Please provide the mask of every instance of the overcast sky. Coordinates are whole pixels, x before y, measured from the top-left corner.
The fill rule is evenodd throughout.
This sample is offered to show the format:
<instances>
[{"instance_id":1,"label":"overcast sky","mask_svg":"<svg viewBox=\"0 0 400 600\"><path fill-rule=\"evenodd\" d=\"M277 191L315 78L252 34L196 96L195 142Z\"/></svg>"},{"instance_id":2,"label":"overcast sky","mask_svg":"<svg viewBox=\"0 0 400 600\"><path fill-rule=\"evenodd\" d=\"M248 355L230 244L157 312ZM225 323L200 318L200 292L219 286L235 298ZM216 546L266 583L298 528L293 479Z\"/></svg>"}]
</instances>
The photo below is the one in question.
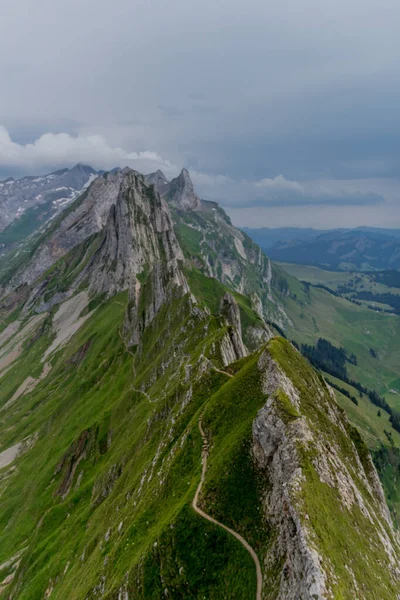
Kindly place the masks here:
<instances>
[{"instance_id":1,"label":"overcast sky","mask_svg":"<svg viewBox=\"0 0 400 600\"><path fill-rule=\"evenodd\" d=\"M113 3L103 0L39 0L34 6L30 0L0 2L0 177L37 173L82 162L101 168L129 165L145 173L160 168L171 178L185 165L191 172L200 196L221 202L238 225L261 226L304 226L329 227L361 225L400 226L400 35L400 2L396 0L228 0L123 0Z\"/></svg>"}]
</instances>

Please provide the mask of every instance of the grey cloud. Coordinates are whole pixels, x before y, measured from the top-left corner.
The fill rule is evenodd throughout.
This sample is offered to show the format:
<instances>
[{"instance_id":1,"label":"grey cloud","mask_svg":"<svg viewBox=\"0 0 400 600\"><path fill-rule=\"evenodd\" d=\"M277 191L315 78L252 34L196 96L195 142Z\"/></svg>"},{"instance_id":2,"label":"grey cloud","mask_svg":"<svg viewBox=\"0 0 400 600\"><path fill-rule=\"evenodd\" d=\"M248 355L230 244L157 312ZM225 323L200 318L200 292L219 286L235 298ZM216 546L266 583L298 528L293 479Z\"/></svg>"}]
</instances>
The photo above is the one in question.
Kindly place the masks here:
<instances>
[{"instance_id":1,"label":"grey cloud","mask_svg":"<svg viewBox=\"0 0 400 600\"><path fill-rule=\"evenodd\" d=\"M374 206L384 202L384 194L368 189L368 182L364 181L358 183L342 181L292 181L281 175L275 177L252 181L242 180L236 180L222 175L212 176L194 172L193 177L201 194L207 199L214 200L228 208L285 207L325 205L338 206Z\"/></svg>"},{"instance_id":2,"label":"grey cloud","mask_svg":"<svg viewBox=\"0 0 400 600\"><path fill-rule=\"evenodd\" d=\"M192 104L184 108L180 108L172 106L168 106L160 105L159 108L163 116L170 117L182 117L186 115L205 114L211 114L220 112L220 109L218 107L206 105L198 104Z\"/></svg>"},{"instance_id":3,"label":"grey cloud","mask_svg":"<svg viewBox=\"0 0 400 600\"><path fill-rule=\"evenodd\" d=\"M236 182L214 190L211 195L232 203L238 186L237 203L275 202L272 196L242 189L239 180L254 181L284 173L287 180L302 182L321 180L400 177L398 108L400 100L400 73L398 24L400 20L400 2L388 0L382 5L374 0L299 1L231 0L194 2L154 0L150 3L120 0L111 13L107 0L41 0L32 12L30 0L20 0L12 10L0 9L2 32L0 40L0 71L2 79L0 123L8 129L12 140L22 145L33 143L45 133L65 133L78 138L101 136L106 147L128 154L153 153L171 166L185 164L210 177L223 173ZM351 206L383 205L362 189L351 199ZM338 193L327 199L323 193L319 202L341 204L345 223L348 199ZM41 161L19 160L19 169L45 168L43 155ZM286 203L296 203L296 192L286 192ZM2 170L15 168L10 157ZM30 123L44 123L42 130L26 125ZM99 163L101 158L97 150L92 152ZM59 150L53 161L65 156ZM276 196L277 209L284 202Z\"/></svg>"},{"instance_id":4,"label":"grey cloud","mask_svg":"<svg viewBox=\"0 0 400 600\"><path fill-rule=\"evenodd\" d=\"M89 164L94 167L110 169L116 166L128 165L144 173L159 169L164 170L167 175L173 175L177 173L178 168L155 152L147 150L138 152L127 151L119 147L110 146L101 135L84 135L72 136L66 133L46 133L31 143L20 144L11 139L9 133L4 127L0 126L0 168L3 172L8 168L14 172L19 170L24 171L30 170L34 173L46 171L51 167L70 166L78 162Z\"/></svg>"}]
</instances>

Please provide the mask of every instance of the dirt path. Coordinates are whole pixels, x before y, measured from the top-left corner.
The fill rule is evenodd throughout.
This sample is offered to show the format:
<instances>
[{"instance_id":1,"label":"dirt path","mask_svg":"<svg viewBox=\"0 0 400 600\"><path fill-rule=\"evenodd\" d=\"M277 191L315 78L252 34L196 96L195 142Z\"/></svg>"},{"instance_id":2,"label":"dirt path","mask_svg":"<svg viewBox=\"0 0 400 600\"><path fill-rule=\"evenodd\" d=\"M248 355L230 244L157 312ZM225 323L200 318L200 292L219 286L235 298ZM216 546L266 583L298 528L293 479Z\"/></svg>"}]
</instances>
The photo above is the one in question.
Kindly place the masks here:
<instances>
[{"instance_id":1,"label":"dirt path","mask_svg":"<svg viewBox=\"0 0 400 600\"><path fill-rule=\"evenodd\" d=\"M218 368L214 366L213 369L215 371L226 375L231 378L234 376L230 373L226 371L218 369Z\"/></svg>"},{"instance_id":2,"label":"dirt path","mask_svg":"<svg viewBox=\"0 0 400 600\"><path fill-rule=\"evenodd\" d=\"M202 470L200 482L197 488L192 504L195 511L202 517L220 527L232 535L241 543L251 556L255 564L256 570L257 581L256 600L261 600L262 596L262 575L260 563L256 553L253 549L240 534L210 516L201 509L198 505L198 500L205 478L207 466L208 450L209 448L207 438L202 427L202 417L199 418L198 425L203 440L202 457Z\"/></svg>"}]
</instances>

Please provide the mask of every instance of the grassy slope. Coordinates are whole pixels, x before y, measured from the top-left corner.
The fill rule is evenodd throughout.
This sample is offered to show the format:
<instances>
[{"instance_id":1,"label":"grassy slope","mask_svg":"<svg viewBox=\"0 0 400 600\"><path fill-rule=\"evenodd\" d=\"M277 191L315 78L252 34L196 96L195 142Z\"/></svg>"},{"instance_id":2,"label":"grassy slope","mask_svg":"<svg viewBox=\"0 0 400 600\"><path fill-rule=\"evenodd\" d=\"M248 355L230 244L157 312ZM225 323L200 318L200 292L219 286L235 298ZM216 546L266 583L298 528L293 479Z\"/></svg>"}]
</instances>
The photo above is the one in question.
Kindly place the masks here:
<instances>
[{"instance_id":1,"label":"grassy slope","mask_svg":"<svg viewBox=\"0 0 400 600\"><path fill-rule=\"evenodd\" d=\"M326 375L327 379L346 389L359 400L358 406L338 391L334 389L337 402L345 411L351 423L359 429L372 453L374 460L379 472L393 520L398 529L400 526L400 487L399 483L400 467L400 434L391 427L387 413L381 409L378 417L378 408L371 403L368 398L363 395L360 397L357 390L330 375Z\"/></svg>"},{"instance_id":2,"label":"grassy slope","mask_svg":"<svg viewBox=\"0 0 400 600\"><path fill-rule=\"evenodd\" d=\"M221 301L224 295L228 292L234 297L239 307L240 312L243 338L246 345L248 343L247 329L250 327L263 329L263 323L252 308L249 298L238 293L224 285L217 280L205 276L198 269L186 269L185 274L191 289L197 300L204 304L210 310L212 314L219 314Z\"/></svg>"},{"instance_id":3,"label":"grassy slope","mask_svg":"<svg viewBox=\"0 0 400 600\"><path fill-rule=\"evenodd\" d=\"M3 492L0 501L0 564L20 549L28 546L14 584L15 595L22 600L35 600L54 587L50 597L61 600L93 599L101 592L106 600L116 600L120 589L128 591L130 599L159 598L167 592L173 598L247 599L255 593L255 566L242 546L232 537L195 514L190 505L200 476L201 439L197 425L199 415L204 411L203 425L211 439L209 467L201 501L206 511L241 532L262 557L275 537L265 524L260 506L267 482L254 467L250 453L251 422L266 399L261 392L256 354L232 366L233 379L213 370L195 382L196 367L205 355L219 365L218 338L226 332L218 317L191 313L187 298L177 299L163 309L145 334L143 344L134 357L126 351L120 334L127 298L122 294L102 304L67 345L52 358L52 372L29 394L0 416L2 449L29 435L38 435L34 447L16 461L16 471L2 471L10 476L2 482ZM38 360L52 337L48 326L40 337L27 346L18 364L3 377L0 392L1 407L27 375L39 375ZM216 285L215 297L224 292L214 280L205 282L196 272L198 296L206 298L212 283ZM60 495L79 454L79 443L85 438L85 451L70 481L70 490L64 498ZM270 565L268 579L271 598L278 581L279 565ZM190 363L191 378L184 378Z\"/></svg>"},{"instance_id":4,"label":"grassy slope","mask_svg":"<svg viewBox=\"0 0 400 600\"><path fill-rule=\"evenodd\" d=\"M384 431L389 432L396 446L400 448L400 434L392 428L389 422L389 416L385 411L380 410L381 416L377 417L379 408L372 404L368 398L363 394L360 396L358 390L336 378L329 374L324 374L327 380L331 381L340 387L348 390L358 401L358 406L354 404L351 400L336 390L335 391L339 405L345 410L353 424L363 431L364 437L370 448L377 448L381 444L388 445L388 438Z\"/></svg>"},{"instance_id":5,"label":"grassy slope","mask_svg":"<svg viewBox=\"0 0 400 600\"><path fill-rule=\"evenodd\" d=\"M323 558L323 563L334 591L334 598L341 599L354 598L354 583L349 568L351 569L371 600L391 599L395 597L396 589L386 566L382 564L382 550L374 532L374 526L355 504L350 510L343 509L339 495L335 489L321 481L313 463L318 459L318 452L311 442L299 446L303 475L305 479L301 489L296 496L297 503L303 515L308 515L308 519L314 531L314 540ZM359 435L346 424L347 435L327 417L326 411L320 409L320 405L332 403L328 392L324 390L324 400L320 397L321 383L316 373L300 354L293 352L287 341L279 338L271 341L269 345L271 354L291 380L300 394L300 413L307 417L308 424L328 456L331 445L338 451L340 458L348 468L365 500L372 500L368 491L356 474L352 457L354 452L353 440L362 464L367 465L365 461L366 447ZM336 577L329 571L333 565ZM366 564L372 567L367 569ZM365 544L367 538L369 543Z\"/></svg>"},{"instance_id":6,"label":"grassy slope","mask_svg":"<svg viewBox=\"0 0 400 600\"><path fill-rule=\"evenodd\" d=\"M294 323L287 333L298 342L314 343L320 337L326 338L337 346L344 346L349 352L357 354L358 366L348 365L349 376L384 395L392 406L400 408L400 396L390 390L395 387L398 378L400 359L400 347L397 342L400 331L400 321L397 316L378 313L366 308L355 305L342 298L336 297L322 289L312 288L307 289L297 281L291 287L296 289L296 299L292 296L285 299L285 309ZM370 347L378 352L378 359L371 357Z\"/></svg>"},{"instance_id":7,"label":"grassy slope","mask_svg":"<svg viewBox=\"0 0 400 600\"><path fill-rule=\"evenodd\" d=\"M343 346L350 352L354 352L358 359L358 367L350 366L349 371L350 376L383 395L392 406L400 409L400 347L397 342L400 331L399 319L392 315L378 313L366 308L349 302L345 299L336 297L322 289L312 288L307 289L300 281L291 275L287 275L290 295L283 294L280 300L293 325L287 327L287 335L299 343L313 343L320 337L324 337L336 345ZM182 222L182 218L189 219L188 214L177 216L177 232L186 254L194 259L201 255L199 232ZM318 272L330 277L332 281L338 283L337 277L348 277L348 274L341 274L314 269L312 273ZM214 285L212 291L206 294L205 300L210 307L217 302L214 296ZM273 271L273 279L279 283L282 271ZM370 347L377 351L378 359L373 358L370 353ZM254 275L252 268L247 276ZM196 214L196 219L206 219ZM299 266L303 271L310 268ZM201 289L207 288L202 281ZM211 227L211 222L209 218L207 227ZM260 292L256 285L255 291ZM192 285L197 285L195 280Z\"/></svg>"},{"instance_id":8,"label":"grassy slope","mask_svg":"<svg viewBox=\"0 0 400 600\"><path fill-rule=\"evenodd\" d=\"M357 355L358 366L348 365L350 377L379 392L393 407L400 408L400 380L399 376L400 348L398 344L399 322L398 317L373 311L333 295L322 289L304 286L299 279L322 284L334 289L355 279L354 274L333 272L307 266L281 264L287 271L273 265L273 280L279 301L292 322L284 324L287 336L297 342L314 344L319 337L323 337ZM377 409L368 399L363 398L357 407L339 393L338 398L353 423L361 430L371 449L376 449L381 442L387 451L391 451L391 444L400 449L400 437L388 422L388 414L377 417ZM207 249L198 232L184 223L185 218L190 223L190 214L175 215L177 233L186 256L201 264L201 254ZM214 311L217 304L215 289L222 288L197 272L190 283L210 309ZM370 282L368 275L362 274L358 285L377 290L387 287ZM385 481L385 489L389 499L390 488L394 486L400 495L400 485L397 475L393 471L390 486ZM213 227L211 219L203 223L196 214L202 227ZM254 274L251 268L247 276L250 283ZM370 347L376 351L378 358L372 358ZM384 432L383 422L391 436L391 440ZM212 252L208 254L213 264L216 258ZM286 286L280 281L285 275L287 280ZM264 303L270 300L260 294ZM260 293L257 281L254 290ZM232 259L236 261L234 251L231 251ZM277 313L278 320L283 316ZM293 277L287 270L299 278Z\"/></svg>"},{"instance_id":9,"label":"grassy slope","mask_svg":"<svg viewBox=\"0 0 400 600\"><path fill-rule=\"evenodd\" d=\"M400 347L397 342L400 331L399 320L396 316L374 312L368 308L351 303L343 298L336 297L322 289L311 287L307 289L299 280L288 274L289 295L283 294L280 300L293 325L287 327L287 335L299 343L313 343L320 337L324 337L336 345L345 347L348 351L357 354L359 367L350 366L349 371L350 376L383 395L392 406L400 409ZM181 219L189 219L188 213L175 217L177 221L176 229L186 255L196 259L201 255L199 232L183 223ZM315 284L320 280L325 285L330 282L331 286L348 281L349 274L329 272L299 265L297 275L303 277L307 272ZM213 221L194 213L199 222L203 219L209 224L203 227L211 227ZM273 271L273 278L278 284L283 271ZM368 279L368 275L363 275L362 285L367 289ZM378 359L373 358L370 353L370 347L378 352ZM247 277L255 275L251 267ZM212 291L210 304L215 302ZM235 258L233 249L231 258ZM378 283L376 289L380 286L387 288ZM255 291L260 292L256 285Z\"/></svg>"},{"instance_id":10,"label":"grassy slope","mask_svg":"<svg viewBox=\"0 0 400 600\"><path fill-rule=\"evenodd\" d=\"M27 209L24 213L9 224L5 229L0 232L0 247L3 253L24 240L51 217L55 212L52 200L46 202Z\"/></svg>"},{"instance_id":11,"label":"grassy slope","mask_svg":"<svg viewBox=\"0 0 400 600\"><path fill-rule=\"evenodd\" d=\"M276 263L291 275L302 281L306 281L314 285L322 284L334 291L341 285L347 285L351 287L353 291L371 291L375 293L387 293L400 294L400 288L391 287L376 281L367 273L359 272L344 272L323 270L321 268L309 265L303 265L291 263Z\"/></svg>"},{"instance_id":12,"label":"grassy slope","mask_svg":"<svg viewBox=\"0 0 400 600\"><path fill-rule=\"evenodd\" d=\"M180 211L173 211L175 231L186 258L190 259L191 263L204 273L209 274L211 270L215 278L224 283L232 290L239 291L248 296L256 293L272 318L276 311L276 304L270 301L270 291L266 281L267 259L261 252L258 246L247 236L243 233L238 234L243 240L243 247L240 253L235 242L234 229L231 225L229 218L221 208L216 211L188 212ZM274 274L273 281L278 294L281 290L281 285L285 285L286 281L280 268L272 266ZM243 249L251 258L251 262L243 257ZM229 270L230 264L234 267L233 272Z\"/></svg>"},{"instance_id":13,"label":"grassy slope","mask_svg":"<svg viewBox=\"0 0 400 600\"><path fill-rule=\"evenodd\" d=\"M180 348L194 368L202 352L214 356L214 344L225 331L214 317L198 318L189 314L187 300L177 301L168 308L169 316L162 313L147 333L141 355L134 359L125 349L119 334L126 298L120 295L101 306L64 348L55 355L50 375L0 417L2 448L6 448L28 435L38 434L34 447L16 461L17 470L3 482L4 489L0 502L0 564L21 548L29 546L15 584L20 600L35 600L54 584L52 597L70 600L95 597L94 588L106 577L105 597L114 598L118 587L126 582L130 598L159 598L166 586L174 597L215 598L248 598L255 586L254 565L244 549L232 538L196 515L190 505L200 474L201 439L197 427L198 414L205 402L229 379L217 372L204 376L194 389L190 403L183 405L190 385L184 383L184 366L170 361L172 348ZM3 378L0 393L0 405L4 404L27 374L37 374L37 362L50 338L48 333L26 349L19 362L24 368L14 367ZM72 478L72 487L65 499L56 494L68 474L68 462L56 473L63 456L77 456L77 443L85 431L88 439L85 455ZM231 431L219 437L218 446L222 459L225 453L225 438L229 435L229 452L240 453L244 433L241 428L236 437ZM245 499L238 498L236 525L246 533L246 523L239 523L246 511ZM244 408L249 423L259 406L260 398ZM230 487L240 486L240 472L231 472ZM80 353L89 340L91 344L83 357ZM137 391L145 383L148 396Z\"/></svg>"},{"instance_id":14,"label":"grassy slope","mask_svg":"<svg viewBox=\"0 0 400 600\"><path fill-rule=\"evenodd\" d=\"M367 308L361 307L333 295L321 289L311 287L307 289L298 281L289 277L292 295L285 299L285 310L292 320L293 326L288 328L287 335L299 343L315 343L319 337L325 338L335 345L344 347L357 356L358 367L348 363L348 373L351 378L362 383L369 388L376 389L395 409L400 410L400 380L399 376L400 348L398 342L400 331L400 321L398 316L377 313ZM378 418L378 409L365 397L359 398L358 391L349 389L350 393L359 399L359 407L355 406L349 399L336 392L339 404L345 409L350 420L362 433L370 449L376 452L380 443L384 446L387 457L378 466L388 502L397 525L399 525L400 505L400 470L396 465L398 461L392 454L392 446L400 450L400 435L389 425L387 412L382 411ZM377 352L377 358L373 358L370 352L371 347ZM336 382L342 387L349 387L342 382ZM385 430L389 433L389 437L385 434Z\"/></svg>"}]
</instances>

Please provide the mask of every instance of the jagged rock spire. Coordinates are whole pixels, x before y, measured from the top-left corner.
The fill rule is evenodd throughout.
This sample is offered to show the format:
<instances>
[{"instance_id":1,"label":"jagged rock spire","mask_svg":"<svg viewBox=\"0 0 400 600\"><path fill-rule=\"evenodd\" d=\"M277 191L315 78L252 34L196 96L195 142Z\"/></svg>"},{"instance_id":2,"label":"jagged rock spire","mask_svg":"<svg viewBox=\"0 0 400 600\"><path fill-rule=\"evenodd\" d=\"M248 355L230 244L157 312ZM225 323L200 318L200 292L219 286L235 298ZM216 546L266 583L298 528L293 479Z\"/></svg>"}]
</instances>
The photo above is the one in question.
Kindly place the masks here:
<instances>
[{"instance_id":1,"label":"jagged rock spire","mask_svg":"<svg viewBox=\"0 0 400 600\"><path fill-rule=\"evenodd\" d=\"M183 168L179 176L171 181L165 193L167 200L174 206L182 210L201 210L201 200L194 191L194 187L187 169Z\"/></svg>"},{"instance_id":2,"label":"jagged rock spire","mask_svg":"<svg viewBox=\"0 0 400 600\"><path fill-rule=\"evenodd\" d=\"M224 296L221 301L220 309L221 313L225 318L229 326L229 337L233 352L227 352L229 345L225 343L228 340L223 340L221 351L223 362L226 365L247 355L247 350L242 340L240 310L235 299L228 291Z\"/></svg>"}]
</instances>

